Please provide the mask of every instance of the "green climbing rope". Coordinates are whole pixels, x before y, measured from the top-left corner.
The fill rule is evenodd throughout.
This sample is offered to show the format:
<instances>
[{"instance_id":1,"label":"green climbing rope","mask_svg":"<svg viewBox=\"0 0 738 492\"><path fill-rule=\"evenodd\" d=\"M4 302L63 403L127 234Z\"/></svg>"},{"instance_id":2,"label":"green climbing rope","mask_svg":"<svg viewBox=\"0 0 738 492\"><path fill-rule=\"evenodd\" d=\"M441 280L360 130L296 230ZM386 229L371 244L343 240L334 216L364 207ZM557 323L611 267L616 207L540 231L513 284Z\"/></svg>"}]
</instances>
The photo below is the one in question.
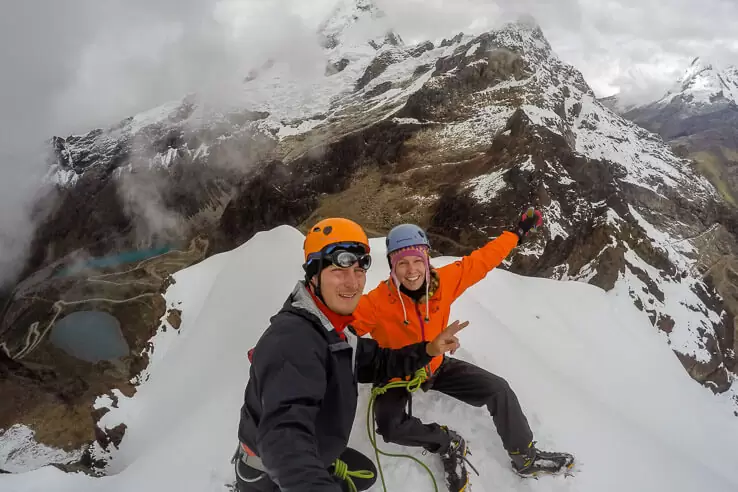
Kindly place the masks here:
<instances>
[{"instance_id":1,"label":"green climbing rope","mask_svg":"<svg viewBox=\"0 0 738 492\"><path fill-rule=\"evenodd\" d=\"M333 463L334 467L333 475L347 482L350 492L357 492L357 489L353 481L353 478L367 479L368 480L375 477L371 471L365 470L350 471L347 464L343 461L337 458Z\"/></svg>"},{"instance_id":2,"label":"green climbing rope","mask_svg":"<svg viewBox=\"0 0 738 492\"><path fill-rule=\"evenodd\" d=\"M385 393L389 390L395 388L405 388L408 392L413 393L420 389L422 384L427 380L427 371L423 368L414 373L414 378L408 381L394 381L380 387L375 387L372 390L367 412L367 430L371 444L374 448L377 466L380 476L384 492L388 492L386 486L379 456L381 454L388 457L407 458L413 460L422 466L428 473L432 480L435 492L438 492L438 486L431 470L423 462L412 456L404 454L395 454L382 451L378 448L376 441L376 428L372 423L372 419L375 401L377 396Z\"/></svg>"}]
</instances>

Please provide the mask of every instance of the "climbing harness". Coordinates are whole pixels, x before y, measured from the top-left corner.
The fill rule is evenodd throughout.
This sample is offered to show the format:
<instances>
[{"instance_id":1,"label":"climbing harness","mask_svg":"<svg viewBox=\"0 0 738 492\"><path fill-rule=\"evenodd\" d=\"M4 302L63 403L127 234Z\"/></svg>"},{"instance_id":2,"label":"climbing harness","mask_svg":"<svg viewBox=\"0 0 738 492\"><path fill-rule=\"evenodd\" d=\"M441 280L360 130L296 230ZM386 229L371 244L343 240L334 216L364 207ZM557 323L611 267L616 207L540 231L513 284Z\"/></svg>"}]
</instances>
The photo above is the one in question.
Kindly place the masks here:
<instances>
[{"instance_id":1,"label":"climbing harness","mask_svg":"<svg viewBox=\"0 0 738 492\"><path fill-rule=\"evenodd\" d=\"M412 456L405 454L396 454L384 452L378 448L376 441L376 428L372 423L372 419L374 412L374 404L377 396L381 395L394 388L405 388L411 395L422 387L422 384L429 378L424 367L415 372L413 379L406 381L392 381L383 386L379 386L372 389L371 395L367 411L367 430L370 441L374 449L375 453L376 462L382 484L383 490L387 492L385 481L379 455L383 455L389 457L408 458L416 462L424 468L428 473L432 480L435 492L438 492L438 486L431 470L423 462Z\"/></svg>"},{"instance_id":2,"label":"climbing harness","mask_svg":"<svg viewBox=\"0 0 738 492\"><path fill-rule=\"evenodd\" d=\"M230 462L235 465L235 471L238 478L242 481L248 483L257 482L266 476L266 470L261 459L257 456L243 443L239 444ZM348 465L340 459L336 459L333 463L333 475L347 483L350 492L357 492L357 488L353 481L353 478L364 479L369 480L374 478L374 473L368 470L358 470L352 471L348 469ZM256 477L248 477L243 474L239 467L239 463L242 463L254 470L260 472Z\"/></svg>"}]
</instances>

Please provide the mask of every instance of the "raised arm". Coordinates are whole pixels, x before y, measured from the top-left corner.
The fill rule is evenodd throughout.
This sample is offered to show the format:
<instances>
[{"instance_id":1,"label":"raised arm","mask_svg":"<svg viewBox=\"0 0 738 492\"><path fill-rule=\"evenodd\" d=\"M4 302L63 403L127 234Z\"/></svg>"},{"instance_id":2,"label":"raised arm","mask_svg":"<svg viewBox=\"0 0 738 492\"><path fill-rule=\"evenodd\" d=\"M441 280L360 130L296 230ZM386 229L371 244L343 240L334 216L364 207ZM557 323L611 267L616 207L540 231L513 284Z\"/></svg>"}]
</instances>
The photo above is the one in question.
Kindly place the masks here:
<instances>
[{"instance_id":1,"label":"raised arm","mask_svg":"<svg viewBox=\"0 0 738 492\"><path fill-rule=\"evenodd\" d=\"M505 230L502 235L454 263L444 266L438 270L444 284L449 285L452 290L454 299L458 298L464 291L484 278L493 269L501 264L518 243L518 235Z\"/></svg>"},{"instance_id":2,"label":"raised arm","mask_svg":"<svg viewBox=\"0 0 738 492\"><path fill-rule=\"evenodd\" d=\"M513 249L525 239L530 232L535 232L543 223L542 213L530 206L521 216L517 224L508 231L504 231L500 236L458 261L439 269L439 273L446 285L451 285L454 299L458 298L464 291L484 278L493 269L500 265Z\"/></svg>"}]
</instances>

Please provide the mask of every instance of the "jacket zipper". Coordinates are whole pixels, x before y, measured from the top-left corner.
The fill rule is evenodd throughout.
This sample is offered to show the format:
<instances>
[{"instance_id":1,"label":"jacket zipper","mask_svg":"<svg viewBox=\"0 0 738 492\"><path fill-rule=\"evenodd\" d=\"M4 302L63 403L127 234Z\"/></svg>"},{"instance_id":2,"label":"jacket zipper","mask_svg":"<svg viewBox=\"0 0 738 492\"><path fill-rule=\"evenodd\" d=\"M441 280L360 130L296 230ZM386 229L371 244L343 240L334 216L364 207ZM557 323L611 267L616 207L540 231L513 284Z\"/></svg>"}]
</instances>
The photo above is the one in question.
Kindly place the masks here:
<instances>
[{"instance_id":1,"label":"jacket zipper","mask_svg":"<svg viewBox=\"0 0 738 492\"><path fill-rule=\"evenodd\" d=\"M420 322L421 330L422 341L426 341L425 332L424 327L425 327L423 318L420 311L418 303L415 303L415 307L416 313ZM428 377L431 377L430 363L425 366L424 366Z\"/></svg>"},{"instance_id":2,"label":"jacket zipper","mask_svg":"<svg viewBox=\"0 0 738 492\"><path fill-rule=\"evenodd\" d=\"M416 313L419 319L421 328L422 341L425 341L424 322L421 313L419 309L419 305L415 302L415 307Z\"/></svg>"}]
</instances>

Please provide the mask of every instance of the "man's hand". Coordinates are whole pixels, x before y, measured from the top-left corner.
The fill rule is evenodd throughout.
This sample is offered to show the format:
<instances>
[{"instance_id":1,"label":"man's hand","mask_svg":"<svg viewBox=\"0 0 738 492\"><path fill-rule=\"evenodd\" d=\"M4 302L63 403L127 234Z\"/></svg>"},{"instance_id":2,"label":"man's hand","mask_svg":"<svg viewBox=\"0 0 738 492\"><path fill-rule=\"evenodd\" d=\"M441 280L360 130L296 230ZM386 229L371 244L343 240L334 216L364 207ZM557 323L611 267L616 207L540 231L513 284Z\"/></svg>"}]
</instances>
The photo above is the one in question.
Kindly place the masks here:
<instances>
[{"instance_id":1,"label":"man's hand","mask_svg":"<svg viewBox=\"0 0 738 492\"><path fill-rule=\"evenodd\" d=\"M458 339L455 335L469 324L468 320L462 323L456 320L439 334L435 339L426 345L426 352L432 357L438 356L450 351L453 355L460 346L460 343Z\"/></svg>"}]
</instances>

